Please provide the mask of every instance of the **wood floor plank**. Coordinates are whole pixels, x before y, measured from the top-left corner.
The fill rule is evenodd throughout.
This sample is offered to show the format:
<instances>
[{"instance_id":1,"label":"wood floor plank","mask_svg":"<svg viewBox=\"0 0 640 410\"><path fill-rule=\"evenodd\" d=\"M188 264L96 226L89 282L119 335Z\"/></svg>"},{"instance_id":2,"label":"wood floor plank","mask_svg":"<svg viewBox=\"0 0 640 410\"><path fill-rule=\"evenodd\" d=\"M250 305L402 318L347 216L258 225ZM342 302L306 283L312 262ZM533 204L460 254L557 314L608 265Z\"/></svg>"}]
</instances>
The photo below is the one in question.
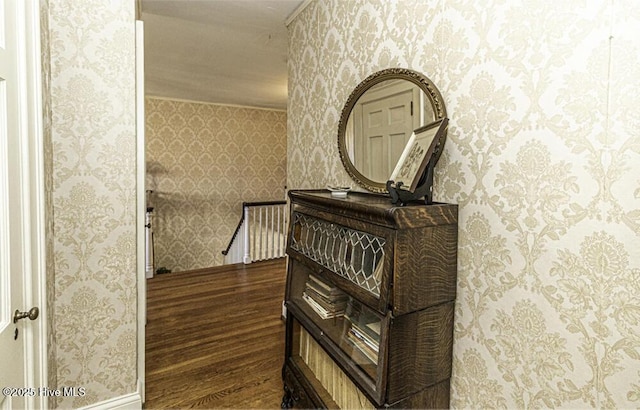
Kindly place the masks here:
<instances>
[{"instance_id":1,"label":"wood floor plank","mask_svg":"<svg viewBox=\"0 0 640 410\"><path fill-rule=\"evenodd\" d=\"M281 368L284 356L284 324L280 317L286 276L284 259L247 265L233 265L191 272L163 274L147 280L146 373L146 409L218 408L279 409L282 396Z\"/></svg>"}]
</instances>

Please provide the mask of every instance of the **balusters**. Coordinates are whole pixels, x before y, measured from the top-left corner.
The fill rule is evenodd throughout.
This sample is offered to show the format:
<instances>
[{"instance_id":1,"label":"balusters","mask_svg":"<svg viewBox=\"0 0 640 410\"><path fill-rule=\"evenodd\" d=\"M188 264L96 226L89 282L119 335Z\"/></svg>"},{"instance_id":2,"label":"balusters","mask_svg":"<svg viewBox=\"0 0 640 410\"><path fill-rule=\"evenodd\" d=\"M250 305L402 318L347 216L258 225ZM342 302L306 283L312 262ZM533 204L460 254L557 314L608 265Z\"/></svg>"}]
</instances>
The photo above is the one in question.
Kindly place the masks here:
<instances>
[{"instance_id":1,"label":"balusters","mask_svg":"<svg viewBox=\"0 0 640 410\"><path fill-rule=\"evenodd\" d=\"M259 205L245 204L245 254L244 262L249 263L261 260L265 260L284 257L287 227L286 212L286 202L273 204Z\"/></svg>"}]
</instances>

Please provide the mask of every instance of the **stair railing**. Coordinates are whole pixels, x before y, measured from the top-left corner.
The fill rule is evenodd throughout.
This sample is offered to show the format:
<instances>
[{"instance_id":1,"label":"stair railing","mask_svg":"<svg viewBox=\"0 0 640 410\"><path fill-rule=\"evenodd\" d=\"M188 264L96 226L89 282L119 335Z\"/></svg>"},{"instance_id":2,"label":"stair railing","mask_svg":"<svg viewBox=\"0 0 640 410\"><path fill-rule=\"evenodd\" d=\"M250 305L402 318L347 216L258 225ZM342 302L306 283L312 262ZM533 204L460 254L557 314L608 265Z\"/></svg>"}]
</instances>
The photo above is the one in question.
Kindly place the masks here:
<instances>
[{"instance_id":1,"label":"stair railing","mask_svg":"<svg viewBox=\"0 0 640 410\"><path fill-rule=\"evenodd\" d=\"M227 247L222 253L225 257L224 264L241 263L249 264L253 262L278 258L285 256L286 240L288 217L286 201L265 201L263 202L244 202L242 206L243 210L241 218Z\"/></svg>"}]
</instances>

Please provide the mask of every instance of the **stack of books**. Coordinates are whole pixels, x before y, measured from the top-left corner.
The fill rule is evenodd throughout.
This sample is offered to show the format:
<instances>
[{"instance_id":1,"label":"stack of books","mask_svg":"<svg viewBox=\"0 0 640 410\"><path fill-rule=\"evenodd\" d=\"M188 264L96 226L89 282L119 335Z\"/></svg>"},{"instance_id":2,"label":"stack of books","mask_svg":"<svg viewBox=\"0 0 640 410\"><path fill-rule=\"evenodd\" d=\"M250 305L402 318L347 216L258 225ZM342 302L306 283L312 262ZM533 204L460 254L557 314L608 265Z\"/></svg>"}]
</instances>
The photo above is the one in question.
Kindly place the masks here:
<instances>
[{"instance_id":1,"label":"stack of books","mask_svg":"<svg viewBox=\"0 0 640 410\"><path fill-rule=\"evenodd\" d=\"M323 319L338 317L344 315L348 296L336 287L331 285L312 275L309 275L302 297L309 306Z\"/></svg>"},{"instance_id":2,"label":"stack of books","mask_svg":"<svg viewBox=\"0 0 640 410\"><path fill-rule=\"evenodd\" d=\"M347 337L348 341L369 360L374 363L378 363L378 357L380 341L380 328L381 322L379 318L372 313L363 311L360 309L350 306L345 316L351 324Z\"/></svg>"}]
</instances>

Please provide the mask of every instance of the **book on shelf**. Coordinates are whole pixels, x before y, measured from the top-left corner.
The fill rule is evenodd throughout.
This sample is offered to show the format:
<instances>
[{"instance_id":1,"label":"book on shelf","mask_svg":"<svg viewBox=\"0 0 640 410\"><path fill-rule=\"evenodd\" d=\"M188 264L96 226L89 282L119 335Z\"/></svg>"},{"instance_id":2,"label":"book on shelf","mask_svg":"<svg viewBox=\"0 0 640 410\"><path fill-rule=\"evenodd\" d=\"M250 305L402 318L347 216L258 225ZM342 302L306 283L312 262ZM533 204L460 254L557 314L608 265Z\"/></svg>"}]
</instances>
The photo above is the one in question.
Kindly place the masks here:
<instances>
[{"instance_id":1,"label":"book on shelf","mask_svg":"<svg viewBox=\"0 0 640 410\"><path fill-rule=\"evenodd\" d=\"M313 275L309 275L309 278L306 283L302 298L321 318L325 319L342 316L344 314L348 299L347 295L334 286L329 285Z\"/></svg>"},{"instance_id":2,"label":"book on shelf","mask_svg":"<svg viewBox=\"0 0 640 410\"><path fill-rule=\"evenodd\" d=\"M382 281L382 273L384 265L384 260L380 259L377 263L376 267L375 267L373 275L376 281L379 283Z\"/></svg>"},{"instance_id":3,"label":"book on shelf","mask_svg":"<svg viewBox=\"0 0 640 410\"><path fill-rule=\"evenodd\" d=\"M328 298L338 296L344 296L345 294L337 287L327 283L323 281L317 277L313 275L309 275L308 279L306 283L306 287L314 289L318 293Z\"/></svg>"},{"instance_id":4,"label":"book on shelf","mask_svg":"<svg viewBox=\"0 0 640 410\"><path fill-rule=\"evenodd\" d=\"M362 334L358 334L358 331L353 331L353 327L349 332L347 336L347 340L361 353L369 360L374 363L377 363L378 359L379 346L378 342L373 344L362 337Z\"/></svg>"},{"instance_id":5,"label":"book on shelf","mask_svg":"<svg viewBox=\"0 0 640 410\"><path fill-rule=\"evenodd\" d=\"M380 340L380 331L381 319L369 309L354 301L350 301L345 310L345 316L351 323L355 325L375 339Z\"/></svg>"},{"instance_id":6,"label":"book on shelf","mask_svg":"<svg viewBox=\"0 0 640 410\"><path fill-rule=\"evenodd\" d=\"M353 335L376 351L378 351L380 341L379 336L373 336L369 333L356 324L352 324L350 331Z\"/></svg>"},{"instance_id":7,"label":"book on shelf","mask_svg":"<svg viewBox=\"0 0 640 410\"><path fill-rule=\"evenodd\" d=\"M367 252L363 251L361 254L363 269L362 273L366 279L373 277L378 284L382 281L382 274L384 267L384 262L383 255L377 255L372 252Z\"/></svg>"},{"instance_id":8,"label":"book on shelf","mask_svg":"<svg viewBox=\"0 0 640 410\"><path fill-rule=\"evenodd\" d=\"M355 301L351 301L348 305L345 311L345 317L349 324L349 329L346 335L346 339L359 351L372 362L377 363L380 340L381 319L376 315L365 307Z\"/></svg>"},{"instance_id":9,"label":"book on shelf","mask_svg":"<svg viewBox=\"0 0 640 410\"><path fill-rule=\"evenodd\" d=\"M376 320L372 322L367 324L366 323L366 328L372 332L375 336L376 334L379 341L380 331L381 322L380 320Z\"/></svg>"},{"instance_id":10,"label":"book on shelf","mask_svg":"<svg viewBox=\"0 0 640 410\"><path fill-rule=\"evenodd\" d=\"M313 291L307 289L302 293L305 294L315 302L329 311L339 311L343 314L346 306L346 299L332 300L324 298L313 293Z\"/></svg>"},{"instance_id":11,"label":"book on shelf","mask_svg":"<svg viewBox=\"0 0 640 410\"><path fill-rule=\"evenodd\" d=\"M343 315L343 311L335 310L329 310L325 308L319 304L305 293L303 293L302 298L322 319L326 319L335 317L339 317Z\"/></svg>"},{"instance_id":12,"label":"book on shelf","mask_svg":"<svg viewBox=\"0 0 640 410\"><path fill-rule=\"evenodd\" d=\"M328 303L342 303L346 304L347 295L341 292L333 294L327 294L319 291L313 286L309 285L305 286L305 292L311 295L316 299L324 301Z\"/></svg>"}]
</instances>

